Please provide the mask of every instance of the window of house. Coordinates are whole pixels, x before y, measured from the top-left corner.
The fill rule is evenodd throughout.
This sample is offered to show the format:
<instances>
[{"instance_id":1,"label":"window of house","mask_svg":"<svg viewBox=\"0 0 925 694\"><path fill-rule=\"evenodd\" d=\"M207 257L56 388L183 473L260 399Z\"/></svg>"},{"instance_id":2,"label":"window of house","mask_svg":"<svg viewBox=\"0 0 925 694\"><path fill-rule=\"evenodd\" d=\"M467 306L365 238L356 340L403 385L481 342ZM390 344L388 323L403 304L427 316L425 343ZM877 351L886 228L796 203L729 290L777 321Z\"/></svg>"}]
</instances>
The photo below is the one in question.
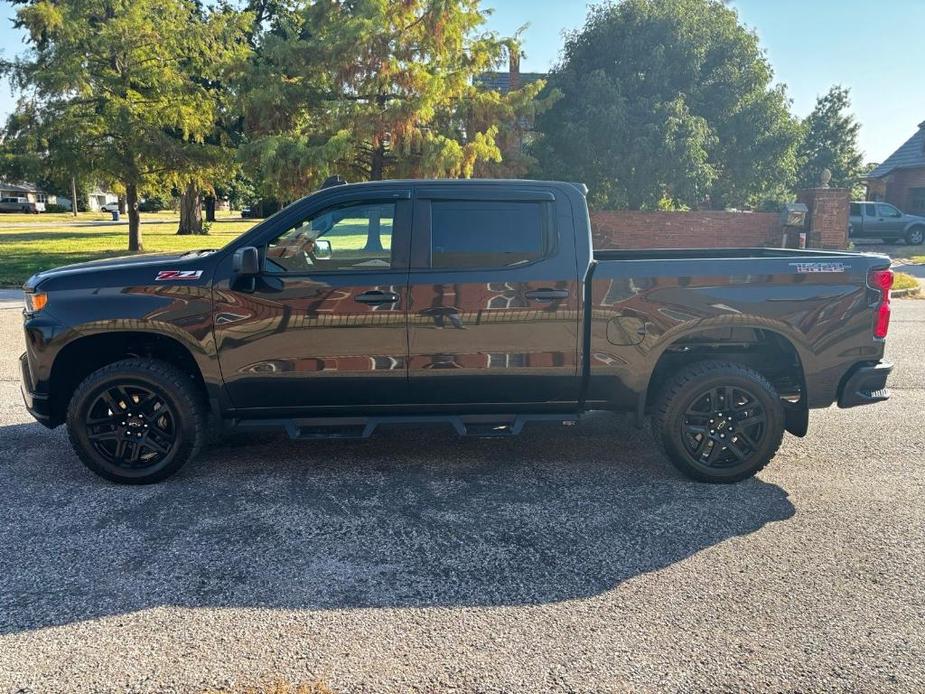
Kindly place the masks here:
<instances>
[{"instance_id":1,"label":"window of house","mask_svg":"<svg viewBox=\"0 0 925 694\"><path fill-rule=\"evenodd\" d=\"M37 202L39 202L43 203L47 202L47 197L46 193L42 192L37 192L36 195Z\"/></svg>"},{"instance_id":2,"label":"window of house","mask_svg":"<svg viewBox=\"0 0 925 694\"><path fill-rule=\"evenodd\" d=\"M432 239L432 268L492 268L513 267L535 261L547 255L551 251L552 228L549 204L540 202L474 201L463 200L459 201L433 201L431 205Z\"/></svg>"},{"instance_id":3,"label":"window of house","mask_svg":"<svg viewBox=\"0 0 925 694\"><path fill-rule=\"evenodd\" d=\"M396 203L364 202L349 203L328 208L300 222L271 241L267 246L264 265L267 273L297 273L331 271L379 271L391 268L391 245Z\"/></svg>"},{"instance_id":4,"label":"window of house","mask_svg":"<svg viewBox=\"0 0 925 694\"><path fill-rule=\"evenodd\" d=\"M918 187L909 189L909 212L925 213L925 187Z\"/></svg>"}]
</instances>

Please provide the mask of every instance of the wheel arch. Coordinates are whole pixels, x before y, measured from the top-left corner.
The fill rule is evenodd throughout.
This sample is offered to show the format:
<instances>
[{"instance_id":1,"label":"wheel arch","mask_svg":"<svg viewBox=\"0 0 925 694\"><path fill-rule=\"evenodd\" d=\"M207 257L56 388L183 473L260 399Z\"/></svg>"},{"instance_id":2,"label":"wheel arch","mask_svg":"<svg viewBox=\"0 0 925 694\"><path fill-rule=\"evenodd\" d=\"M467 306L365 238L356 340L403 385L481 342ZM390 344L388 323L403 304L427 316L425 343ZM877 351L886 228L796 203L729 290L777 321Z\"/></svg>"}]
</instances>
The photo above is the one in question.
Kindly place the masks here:
<instances>
[{"instance_id":1,"label":"wheel arch","mask_svg":"<svg viewBox=\"0 0 925 694\"><path fill-rule=\"evenodd\" d=\"M185 341L163 331L149 328L84 332L77 332L74 338L61 347L55 356L49 375L49 387L52 415L55 420L63 421L69 401L76 388L89 374L111 363L132 357L159 359L177 367L190 376L208 407L212 408L212 390L207 368L203 369L203 360L207 358L205 354L192 347Z\"/></svg>"},{"instance_id":2,"label":"wheel arch","mask_svg":"<svg viewBox=\"0 0 925 694\"><path fill-rule=\"evenodd\" d=\"M713 321L702 322L666 336L654 357L638 402L637 419L641 422L655 401L661 389L673 373L693 363L709 360L724 360L744 364L761 374L771 382L784 398L788 431L799 436L805 435L808 422L807 365L811 360L811 354L786 328L766 319L732 316Z\"/></svg>"}]
</instances>

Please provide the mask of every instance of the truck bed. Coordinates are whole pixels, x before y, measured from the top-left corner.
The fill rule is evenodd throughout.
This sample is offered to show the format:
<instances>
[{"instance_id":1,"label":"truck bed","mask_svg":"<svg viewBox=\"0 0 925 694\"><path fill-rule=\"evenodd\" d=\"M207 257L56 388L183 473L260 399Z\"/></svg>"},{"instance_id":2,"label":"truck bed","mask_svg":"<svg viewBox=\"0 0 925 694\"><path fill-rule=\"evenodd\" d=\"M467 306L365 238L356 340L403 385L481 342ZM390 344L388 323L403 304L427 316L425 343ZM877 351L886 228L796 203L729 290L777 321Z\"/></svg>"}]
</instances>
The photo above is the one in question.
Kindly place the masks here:
<instances>
[{"instance_id":1,"label":"truck bed","mask_svg":"<svg viewBox=\"0 0 925 694\"><path fill-rule=\"evenodd\" d=\"M871 255L832 250L783 249L779 248L755 247L753 248L701 248L679 249L594 249L593 254L594 259L603 261L614 260L665 260L688 259L726 259L793 258L797 260L802 258L843 257L855 257L859 255Z\"/></svg>"}]
</instances>

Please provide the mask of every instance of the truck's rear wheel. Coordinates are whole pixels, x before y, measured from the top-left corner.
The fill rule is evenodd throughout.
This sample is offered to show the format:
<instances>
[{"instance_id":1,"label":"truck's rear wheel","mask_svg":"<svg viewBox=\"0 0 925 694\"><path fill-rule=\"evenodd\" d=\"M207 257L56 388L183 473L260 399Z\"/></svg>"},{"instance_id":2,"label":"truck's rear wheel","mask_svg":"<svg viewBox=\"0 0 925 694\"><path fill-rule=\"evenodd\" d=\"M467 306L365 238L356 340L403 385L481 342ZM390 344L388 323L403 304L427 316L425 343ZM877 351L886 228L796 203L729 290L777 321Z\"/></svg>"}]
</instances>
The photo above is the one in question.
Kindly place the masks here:
<instances>
[{"instance_id":1,"label":"truck's rear wheel","mask_svg":"<svg viewBox=\"0 0 925 694\"><path fill-rule=\"evenodd\" d=\"M67 428L72 445L81 461L95 473L115 483L144 484L160 481L172 475L197 453L205 438L205 407L190 377L166 362L152 359L126 359L106 366L94 372L79 385L71 399L67 415Z\"/></svg>"},{"instance_id":2,"label":"truck's rear wheel","mask_svg":"<svg viewBox=\"0 0 925 694\"><path fill-rule=\"evenodd\" d=\"M925 226L916 226L909 230L905 239L907 244L914 245L921 245L925 239Z\"/></svg>"},{"instance_id":3,"label":"truck's rear wheel","mask_svg":"<svg viewBox=\"0 0 925 694\"><path fill-rule=\"evenodd\" d=\"M771 460L780 446L784 430L784 412L779 396L772 385L758 372L734 362L705 361L689 366L664 386L657 402L653 419L653 432L674 465L686 475L696 480L717 483L733 483L753 476Z\"/></svg>"}]
</instances>

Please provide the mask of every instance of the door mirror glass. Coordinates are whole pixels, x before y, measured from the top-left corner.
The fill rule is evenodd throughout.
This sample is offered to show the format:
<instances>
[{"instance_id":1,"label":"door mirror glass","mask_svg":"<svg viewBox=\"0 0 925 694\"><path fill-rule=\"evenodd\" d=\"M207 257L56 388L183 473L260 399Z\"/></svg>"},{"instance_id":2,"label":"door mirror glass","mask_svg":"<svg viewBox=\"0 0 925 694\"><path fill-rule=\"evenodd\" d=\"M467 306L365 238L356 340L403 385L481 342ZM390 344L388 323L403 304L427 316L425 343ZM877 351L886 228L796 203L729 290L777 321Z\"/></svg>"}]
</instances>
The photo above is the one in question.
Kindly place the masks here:
<instances>
[{"instance_id":1,"label":"door mirror glass","mask_svg":"<svg viewBox=\"0 0 925 694\"><path fill-rule=\"evenodd\" d=\"M320 238L315 241L314 248L314 257L318 260L330 260L333 256L333 248L330 240L322 238Z\"/></svg>"},{"instance_id":2,"label":"door mirror glass","mask_svg":"<svg viewBox=\"0 0 925 694\"><path fill-rule=\"evenodd\" d=\"M257 248L253 247L246 247L236 250L233 257L233 269L236 275L243 277L258 275L260 268L259 253Z\"/></svg>"}]
</instances>

